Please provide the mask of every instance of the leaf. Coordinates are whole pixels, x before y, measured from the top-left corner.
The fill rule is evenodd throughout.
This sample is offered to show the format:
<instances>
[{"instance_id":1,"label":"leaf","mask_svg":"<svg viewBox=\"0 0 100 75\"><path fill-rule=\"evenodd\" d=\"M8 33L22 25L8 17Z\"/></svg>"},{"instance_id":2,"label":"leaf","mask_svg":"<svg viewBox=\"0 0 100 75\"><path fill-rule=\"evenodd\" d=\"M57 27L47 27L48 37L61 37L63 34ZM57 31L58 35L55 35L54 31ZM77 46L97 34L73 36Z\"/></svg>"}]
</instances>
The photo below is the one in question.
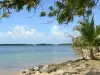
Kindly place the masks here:
<instances>
[{"instance_id":1,"label":"leaf","mask_svg":"<svg viewBox=\"0 0 100 75\"><path fill-rule=\"evenodd\" d=\"M23 6L22 5L18 5L16 9L17 9L17 13L18 12L23 9Z\"/></svg>"},{"instance_id":2,"label":"leaf","mask_svg":"<svg viewBox=\"0 0 100 75\"><path fill-rule=\"evenodd\" d=\"M51 17L55 16L56 15L55 12L49 12L48 16Z\"/></svg>"},{"instance_id":3,"label":"leaf","mask_svg":"<svg viewBox=\"0 0 100 75\"><path fill-rule=\"evenodd\" d=\"M63 3L59 1L56 1L56 6L60 9L64 8L65 7Z\"/></svg>"},{"instance_id":4,"label":"leaf","mask_svg":"<svg viewBox=\"0 0 100 75\"><path fill-rule=\"evenodd\" d=\"M49 8L50 11L53 11L54 9L51 5Z\"/></svg>"},{"instance_id":5,"label":"leaf","mask_svg":"<svg viewBox=\"0 0 100 75\"><path fill-rule=\"evenodd\" d=\"M40 15L42 17L46 16L46 12L44 11L42 11Z\"/></svg>"}]
</instances>

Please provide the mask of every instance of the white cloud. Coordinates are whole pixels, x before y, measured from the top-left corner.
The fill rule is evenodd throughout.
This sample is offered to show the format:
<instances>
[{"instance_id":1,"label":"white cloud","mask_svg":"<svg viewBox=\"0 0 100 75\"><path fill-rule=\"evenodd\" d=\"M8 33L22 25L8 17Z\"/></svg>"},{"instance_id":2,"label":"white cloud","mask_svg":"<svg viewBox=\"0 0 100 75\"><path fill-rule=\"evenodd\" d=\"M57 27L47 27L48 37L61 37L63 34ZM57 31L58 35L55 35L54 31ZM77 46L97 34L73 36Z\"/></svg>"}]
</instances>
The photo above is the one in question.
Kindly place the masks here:
<instances>
[{"instance_id":1,"label":"white cloud","mask_svg":"<svg viewBox=\"0 0 100 75\"><path fill-rule=\"evenodd\" d=\"M54 35L60 36L64 36L64 32L62 32L55 24L51 29L51 33Z\"/></svg>"},{"instance_id":2,"label":"white cloud","mask_svg":"<svg viewBox=\"0 0 100 75\"><path fill-rule=\"evenodd\" d=\"M75 37L76 37L80 35L79 33L75 31L73 32L68 32L70 31L66 32L68 31L65 32L58 28L57 25L54 25L51 29L51 33L54 35L61 37L72 37L70 36Z\"/></svg>"},{"instance_id":3,"label":"white cloud","mask_svg":"<svg viewBox=\"0 0 100 75\"><path fill-rule=\"evenodd\" d=\"M16 26L10 30L8 31L8 35L14 37L29 37L36 36L34 37L38 36L41 36L43 34L41 34L36 30L34 28L28 29L23 26L20 26L18 25Z\"/></svg>"},{"instance_id":4,"label":"white cloud","mask_svg":"<svg viewBox=\"0 0 100 75\"><path fill-rule=\"evenodd\" d=\"M64 34L66 33L64 32L56 25L55 25L51 28L50 32L46 33L40 32L34 28L28 28L22 25L18 25L12 28L6 32L0 32L0 39L1 43L62 43L71 42L71 38L67 37L64 36L68 34ZM73 33L72 35L74 35Z\"/></svg>"}]
</instances>

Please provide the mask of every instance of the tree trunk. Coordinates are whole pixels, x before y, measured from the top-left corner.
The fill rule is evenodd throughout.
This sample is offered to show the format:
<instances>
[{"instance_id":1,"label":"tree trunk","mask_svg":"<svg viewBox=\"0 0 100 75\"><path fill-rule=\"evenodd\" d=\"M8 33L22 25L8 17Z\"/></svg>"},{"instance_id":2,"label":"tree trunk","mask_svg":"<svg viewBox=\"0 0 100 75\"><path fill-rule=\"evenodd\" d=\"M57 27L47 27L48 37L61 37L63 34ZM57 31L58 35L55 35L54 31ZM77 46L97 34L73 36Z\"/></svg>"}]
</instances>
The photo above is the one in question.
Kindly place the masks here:
<instances>
[{"instance_id":1,"label":"tree trunk","mask_svg":"<svg viewBox=\"0 0 100 75\"><path fill-rule=\"evenodd\" d=\"M97 47L97 52L100 52L99 47Z\"/></svg>"},{"instance_id":2,"label":"tree trunk","mask_svg":"<svg viewBox=\"0 0 100 75\"><path fill-rule=\"evenodd\" d=\"M82 49L82 59L85 60L87 59L84 57L84 53Z\"/></svg>"},{"instance_id":3,"label":"tree trunk","mask_svg":"<svg viewBox=\"0 0 100 75\"><path fill-rule=\"evenodd\" d=\"M93 49L90 49L90 58L94 60L95 58L94 54Z\"/></svg>"}]
</instances>

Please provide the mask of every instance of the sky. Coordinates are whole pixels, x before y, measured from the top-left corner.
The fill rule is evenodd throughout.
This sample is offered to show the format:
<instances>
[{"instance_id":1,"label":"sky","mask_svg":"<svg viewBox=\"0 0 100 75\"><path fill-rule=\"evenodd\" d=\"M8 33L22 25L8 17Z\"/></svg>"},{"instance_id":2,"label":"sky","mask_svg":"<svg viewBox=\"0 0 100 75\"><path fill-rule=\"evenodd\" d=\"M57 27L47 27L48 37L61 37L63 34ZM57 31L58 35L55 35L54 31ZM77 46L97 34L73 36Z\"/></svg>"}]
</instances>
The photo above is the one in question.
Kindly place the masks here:
<instances>
[{"instance_id":1,"label":"sky","mask_svg":"<svg viewBox=\"0 0 100 75\"><path fill-rule=\"evenodd\" d=\"M29 13L24 9L18 13L13 10L11 10L12 13L10 17L8 18L4 18L1 20L0 21L0 44L32 44L45 43L52 44L67 43L71 43L71 37L68 37L68 35L73 35L74 37L80 35L77 32L73 31L73 27L75 27L78 23L78 19L79 21L78 17L75 17L74 21L68 25L59 25L57 21L55 19L52 23L48 23L48 21L52 21L53 19L54 18L44 17L40 17L39 15L41 8L38 8L35 15L34 16L33 10ZM100 10L97 8L93 10L95 20L95 24L98 25L100 24ZM46 10L48 6L53 5L54 0L44 0L43 5L44 3L43 9Z\"/></svg>"}]
</instances>

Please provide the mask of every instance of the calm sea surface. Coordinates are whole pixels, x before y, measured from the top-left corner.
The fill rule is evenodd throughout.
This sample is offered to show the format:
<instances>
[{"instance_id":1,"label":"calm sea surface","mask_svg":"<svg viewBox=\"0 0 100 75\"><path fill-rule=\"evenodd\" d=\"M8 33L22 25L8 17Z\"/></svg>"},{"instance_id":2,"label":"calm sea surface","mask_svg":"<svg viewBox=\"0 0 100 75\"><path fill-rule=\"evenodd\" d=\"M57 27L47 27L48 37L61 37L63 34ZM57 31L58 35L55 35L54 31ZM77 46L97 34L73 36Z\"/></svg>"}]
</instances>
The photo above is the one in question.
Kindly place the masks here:
<instances>
[{"instance_id":1,"label":"calm sea surface","mask_svg":"<svg viewBox=\"0 0 100 75\"><path fill-rule=\"evenodd\" d=\"M44 64L55 63L60 63L60 62L68 60L73 59L76 57L75 53L74 53L72 48L71 45L64 45L60 46L0 46L0 75L13 75L17 73L18 72L20 72L20 70L31 67L36 66L40 64Z\"/></svg>"}]
</instances>

